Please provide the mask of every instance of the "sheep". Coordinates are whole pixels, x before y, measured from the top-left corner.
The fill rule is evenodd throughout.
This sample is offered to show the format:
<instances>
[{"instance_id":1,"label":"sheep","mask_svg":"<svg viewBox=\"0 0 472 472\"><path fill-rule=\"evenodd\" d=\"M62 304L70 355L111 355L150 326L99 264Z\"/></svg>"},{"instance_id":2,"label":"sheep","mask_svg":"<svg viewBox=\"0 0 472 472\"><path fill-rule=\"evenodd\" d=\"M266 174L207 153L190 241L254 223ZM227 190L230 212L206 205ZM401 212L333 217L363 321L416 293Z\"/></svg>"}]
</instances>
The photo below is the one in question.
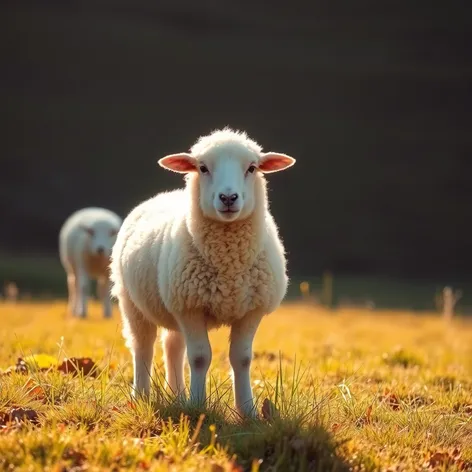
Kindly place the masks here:
<instances>
[{"instance_id":1,"label":"sheep","mask_svg":"<svg viewBox=\"0 0 472 472\"><path fill-rule=\"evenodd\" d=\"M108 209L96 207L88 207L76 211L67 218L60 230L59 237L59 247L60 259L67 276L68 298L68 311L74 315L85 318L87 314L87 301L90 279L96 279L98 295L102 300L104 317L109 318L112 314L112 304L110 292L109 269L111 250L122 222L122 218Z\"/></svg>"},{"instance_id":2,"label":"sheep","mask_svg":"<svg viewBox=\"0 0 472 472\"><path fill-rule=\"evenodd\" d=\"M242 416L255 416L250 374L253 340L262 318L275 310L284 298L288 283L285 252L275 221L269 210L264 174L288 169L296 160L285 154L262 151L261 147L244 132L225 127L199 138L188 153L171 154L159 159L158 164L165 169L185 175L185 188L160 193L137 205L125 218L113 248L110 267L111 293L118 301L123 324L123 335L133 358L133 396L149 399L153 355L158 326L162 328L161 338L165 368L166 383L175 396L193 405L204 405L206 401L206 376L211 363L212 353L207 331L223 326L230 326L229 358L232 372L235 409ZM190 398L186 400L184 375L185 350L190 368Z\"/></svg>"}]
</instances>

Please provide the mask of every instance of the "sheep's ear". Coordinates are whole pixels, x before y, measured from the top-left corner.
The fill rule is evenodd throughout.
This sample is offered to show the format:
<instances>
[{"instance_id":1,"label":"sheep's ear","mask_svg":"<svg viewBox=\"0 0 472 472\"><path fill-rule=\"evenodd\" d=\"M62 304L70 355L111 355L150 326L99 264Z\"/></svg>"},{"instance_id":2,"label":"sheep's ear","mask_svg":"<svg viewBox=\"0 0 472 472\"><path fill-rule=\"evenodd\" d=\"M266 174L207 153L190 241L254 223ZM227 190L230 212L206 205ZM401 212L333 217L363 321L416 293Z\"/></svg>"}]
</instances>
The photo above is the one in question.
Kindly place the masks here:
<instances>
[{"instance_id":1,"label":"sheep's ear","mask_svg":"<svg viewBox=\"0 0 472 472\"><path fill-rule=\"evenodd\" d=\"M295 159L285 154L272 152L268 152L262 154L258 167L258 169L264 173L269 173L281 171L286 169L294 165L296 161Z\"/></svg>"},{"instance_id":2,"label":"sheep's ear","mask_svg":"<svg viewBox=\"0 0 472 472\"><path fill-rule=\"evenodd\" d=\"M196 171L196 159L187 153L180 153L166 156L162 158L157 163L162 167L171 171L181 173L187 173L192 171Z\"/></svg>"},{"instance_id":3,"label":"sheep's ear","mask_svg":"<svg viewBox=\"0 0 472 472\"><path fill-rule=\"evenodd\" d=\"M95 232L96 231L92 230L94 229L84 225L80 225L80 228L91 236L94 236Z\"/></svg>"}]
</instances>

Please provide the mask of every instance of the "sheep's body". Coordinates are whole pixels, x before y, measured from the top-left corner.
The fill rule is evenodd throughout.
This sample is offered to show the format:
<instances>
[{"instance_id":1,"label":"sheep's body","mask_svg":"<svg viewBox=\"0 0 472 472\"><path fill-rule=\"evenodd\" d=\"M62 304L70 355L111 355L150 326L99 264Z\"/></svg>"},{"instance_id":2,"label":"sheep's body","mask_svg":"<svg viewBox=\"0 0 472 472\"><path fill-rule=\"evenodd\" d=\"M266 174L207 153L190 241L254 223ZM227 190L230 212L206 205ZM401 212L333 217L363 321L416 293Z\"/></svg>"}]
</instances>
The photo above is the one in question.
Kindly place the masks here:
<instances>
[{"instance_id":1,"label":"sheep's body","mask_svg":"<svg viewBox=\"0 0 472 472\"><path fill-rule=\"evenodd\" d=\"M174 314L202 310L208 325L213 328L231 324L253 310L267 315L278 306L285 294L288 280L285 271L285 257L272 216L266 211L264 222L253 218L230 225L207 221L198 241L194 240L187 226L186 218L190 195L184 189L160 194L138 205L125 219L115 245L112 262L113 285L112 294L117 297L127 297L149 321L169 330L178 330L179 326Z\"/></svg>"},{"instance_id":2,"label":"sheep's body","mask_svg":"<svg viewBox=\"0 0 472 472\"><path fill-rule=\"evenodd\" d=\"M268 209L265 182L261 175L254 175L254 189L248 183L247 193L253 192L256 204L247 217L228 222L208 217L202 209L204 197L201 178L197 172L190 172L184 189L159 194L137 206L124 220L113 249L111 266L112 294L118 298L124 326L123 334L134 357L134 385L136 390L148 394L150 370L157 327L165 328L163 337L167 381L173 390L182 394L184 388L183 371L183 357L186 346L191 370L190 395L201 400L205 397L205 375L211 360L211 351L206 331L223 325L232 326L230 360L234 371L236 406L241 412L250 414L252 407L252 393L249 380L249 369L252 353L252 340L262 317L274 311L285 296L288 281L284 251L275 222ZM232 148L232 157L247 153L251 159L257 159L257 153L250 153L241 136L230 133L228 137ZM230 151L223 141L217 149L218 153ZM214 165L219 165L217 154Z\"/></svg>"},{"instance_id":3,"label":"sheep's body","mask_svg":"<svg viewBox=\"0 0 472 472\"><path fill-rule=\"evenodd\" d=\"M109 290L109 261L112 246L119 228L122 222L121 218L112 211L97 207L89 207L76 211L66 219L59 233L59 250L61 262L67 275L69 303L69 310L72 314L83 317L87 316L87 297L91 278L97 280L97 287L103 303L104 317L111 317L111 300Z\"/></svg>"}]
</instances>

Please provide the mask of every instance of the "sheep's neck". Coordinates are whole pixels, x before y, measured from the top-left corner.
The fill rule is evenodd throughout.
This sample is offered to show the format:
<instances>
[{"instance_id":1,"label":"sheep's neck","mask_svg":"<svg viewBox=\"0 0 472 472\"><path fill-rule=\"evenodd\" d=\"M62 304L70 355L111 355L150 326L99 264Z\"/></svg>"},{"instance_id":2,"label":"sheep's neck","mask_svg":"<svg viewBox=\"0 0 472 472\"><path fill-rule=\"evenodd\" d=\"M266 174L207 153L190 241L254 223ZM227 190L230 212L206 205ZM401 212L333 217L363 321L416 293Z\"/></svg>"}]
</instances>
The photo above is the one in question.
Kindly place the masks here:
<instances>
[{"instance_id":1,"label":"sheep's neck","mask_svg":"<svg viewBox=\"0 0 472 472\"><path fill-rule=\"evenodd\" d=\"M217 269L220 274L227 272L231 277L252 267L263 247L265 232L264 220L265 216L266 200L264 183L262 180L260 185L255 186L260 195L256 195L256 207L252 215L244 220L227 223L215 221L204 216L198 204L199 198L198 182L191 182L189 190L192 192L190 217L187 221L187 226L197 250L207 263Z\"/></svg>"}]
</instances>

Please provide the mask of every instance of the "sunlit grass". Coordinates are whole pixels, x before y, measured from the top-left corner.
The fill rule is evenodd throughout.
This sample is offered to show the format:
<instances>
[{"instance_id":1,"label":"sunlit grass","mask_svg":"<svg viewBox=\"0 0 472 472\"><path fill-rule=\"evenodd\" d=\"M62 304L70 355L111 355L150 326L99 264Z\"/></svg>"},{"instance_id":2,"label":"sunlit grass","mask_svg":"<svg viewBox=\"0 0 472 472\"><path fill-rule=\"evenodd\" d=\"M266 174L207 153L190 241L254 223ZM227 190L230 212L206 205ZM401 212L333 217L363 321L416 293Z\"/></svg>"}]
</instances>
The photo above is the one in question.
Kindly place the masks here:
<instances>
[{"instance_id":1,"label":"sunlit grass","mask_svg":"<svg viewBox=\"0 0 472 472\"><path fill-rule=\"evenodd\" d=\"M160 347L157 343L155 361L157 373L151 403L131 402L130 385L132 378L131 357L122 340L119 314L115 307L114 319L102 320L100 306L92 303L89 320L78 320L65 315L65 301L52 303L0 304L0 369L16 364L18 358L40 353L51 357L37 358L39 363L61 363L64 357L91 357L101 370L97 377L66 375L56 370L44 372L29 361L30 372L0 377L0 436L0 466L8 470L188 470L210 471L261 470L407 470L464 470L472 459L472 320L456 319L448 324L436 315L350 310L327 312L305 305L286 305L263 321L255 340L252 379L259 412L267 398L278 408L268 419L240 422L233 411L231 382L228 358L228 329L221 329L210 333L213 355L208 387L209 401L206 410L193 410L173 402L157 388L164 382ZM18 422L23 415L34 415L33 422ZM8 415L19 418L8 424Z\"/></svg>"}]
</instances>

